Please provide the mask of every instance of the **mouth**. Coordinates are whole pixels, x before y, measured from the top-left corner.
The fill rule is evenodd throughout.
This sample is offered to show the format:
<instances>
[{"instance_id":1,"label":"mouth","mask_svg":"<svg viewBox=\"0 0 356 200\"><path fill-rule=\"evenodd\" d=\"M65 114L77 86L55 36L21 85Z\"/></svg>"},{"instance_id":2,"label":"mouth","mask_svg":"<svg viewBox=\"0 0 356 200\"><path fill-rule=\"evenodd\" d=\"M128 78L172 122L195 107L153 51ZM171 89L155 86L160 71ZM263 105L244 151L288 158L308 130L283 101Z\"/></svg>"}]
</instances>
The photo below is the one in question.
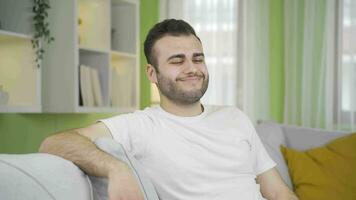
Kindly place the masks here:
<instances>
[{"instance_id":1,"label":"mouth","mask_svg":"<svg viewBox=\"0 0 356 200\"><path fill-rule=\"evenodd\" d=\"M196 81L204 78L202 77L204 76L187 76L189 77L179 78L178 81Z\"/></svg>"}]
</instances>

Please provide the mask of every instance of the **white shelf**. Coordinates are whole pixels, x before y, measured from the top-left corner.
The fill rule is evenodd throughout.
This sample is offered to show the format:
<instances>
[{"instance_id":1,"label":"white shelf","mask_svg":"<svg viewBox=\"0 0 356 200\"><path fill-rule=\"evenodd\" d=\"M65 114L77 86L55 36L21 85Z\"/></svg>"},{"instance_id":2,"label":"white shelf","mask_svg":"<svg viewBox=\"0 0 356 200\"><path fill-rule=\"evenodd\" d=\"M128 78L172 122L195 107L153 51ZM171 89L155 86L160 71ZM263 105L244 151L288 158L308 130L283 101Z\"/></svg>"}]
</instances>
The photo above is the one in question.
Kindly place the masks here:
<instances>
[{"instance_id":1,"label":"white shelf","mask_svg":"<svg viewBox=\"0 0 356 200\"><path fill-rule=\"evenodd\" d=\"M51 31L56 39L49 47L48 51L49 55L45 57L44 78L44 90L43 103L45 112L66 113L101 113L105 112L112 113L130 112L139 108L139 12L139 0L84 0L62 1L50 0L51 6L49 13ZM90 92L90 84L85 91L85 106L81 96L80 65L90 66L90 70L95 69L99 76L99 82L104 106L94 107L102 103L93 103L87 99L92 99ZM120 76L115 72L123 70L120 68L124 68L125 76ZM130 84L130 90L124 90L125 87L120 83ZM117 31L115 34L111 31L113 27ZM90 83L86 77L84 83ZM82 23L79 24L78 18ZM130 81L125 83L126 79ZM121 85L117 85L118 81Z\"/></svg>"},{"instance_id":2,"label":"white shelf","mask_svg":"<svg viewBox=\"0 0 356 200\"><path fill-rule=\"evenodd\" d=\"M3 89L8 95L8 102L4 105L0 105L0 113L22 113L41 112L41 68L38 68L35 61L35 53L31 43L31 37L28 35L8 31L0 30L0 84Z\"/></svg>"},{"instance_id":3,"label":"white shelf","mask_svg":"<svg viewBox=\"0 0 356 200\"><path fill-rule=\"evenodd\" d=\"M138 5L129 1L113 1L111 8L111 50L121 52L125 52L131 54L138 54L138 45L139 29L137 25L139 24ZM126 38L123 41L122 38Z\"/></svg>"},{"instance_id":4,"label":"white shelf","mask_svg":"<svg viewBox=\"0 0 356 200\"><path fill-rule=\"evenodd\" d=\"M98 53L107 54L111 51L103 49L98 49L86 47L81 46L80 45L79 50L91 52Z\"/></svg>"},{"instance_id":5,"label":"white shelf","mask_svg":"<svg viewBox=\"0 0 356 200\"><path fill-rule=\"evenodd\" d=\"M112 4L114 5L121 4L136 5L138 6L139 4L137 0L111 0Z\"/></svg>"},{"instance_id":6,"label":"white shelf","mask_svg":"<svg viewBox=\"0 0 356 200\"><path fill-rule=\"evenodd\" d=\"M13 38L28 39L32 39L32 36L20 33L13 32L4 30L0 30L0 41L1 41L5 38L10 37L8 38Z\"/></svg>"},{"instance_id":7,"label":"white shelf","mask_svg":"<svg viewBox=\"0 0 356 200\"><path fill-rule=\"evenodd\" d=\"M86 47L105 50L110 48L110 0L76 0L76 7L77 5L76 16L81 20L81 24L77 26L79 42L80 45Z\"/></svg>"},{"instance_id":8,"label":"white shelf","mask_svg":"<svg viewBox=\"0 0 356 200\"><path fill-rule=\"evenodd\" d=\"M0 0L0 10L1 30L11 33L11 36L13 32L15 37L20 36L20 37L25 36L25 37L32 34L33 32L33 27L32 23L33 13L32 11L33 1L29 1L7 0Z\"/></svg>"},{"instance_id":9,"label":"white shelf","mask_svg":"<svg viewBox=\"0 0 356 200\"><path fill-rule=\"evenodd\" d=\"M34 106L13 106L1 105L0 108L0 113L40 113L42 112L41 107L40 105Z\"/></svg>"},{"instance_id":10,"label":"white shelf","mask_svg":"<svg viewBox=\"0 0 356 200\"><path fill-rule=\"evenodd\" d=\"M32 47L31 38L32 40L32 20L33 14L31 9L33 2L29 1L0 0L0 18L1 22L0 37L0 85L7 94L8 98L6 104L0 104L0 113L34 113L41 112L41 68L38 68L35 61L36 57L35 51Z\"/></svg>"},{"instance_id":11,"label":"white shelf","mask_svg":"<svg viewBox=\"0 0 356 200\"><path fill-rule=\"evenodd\" d=\"M125 52L111 51L112 56L114 57L118 57L131 58L135 59L137 58L136 54L127 53Z\"/></svg>"}]
</instances>

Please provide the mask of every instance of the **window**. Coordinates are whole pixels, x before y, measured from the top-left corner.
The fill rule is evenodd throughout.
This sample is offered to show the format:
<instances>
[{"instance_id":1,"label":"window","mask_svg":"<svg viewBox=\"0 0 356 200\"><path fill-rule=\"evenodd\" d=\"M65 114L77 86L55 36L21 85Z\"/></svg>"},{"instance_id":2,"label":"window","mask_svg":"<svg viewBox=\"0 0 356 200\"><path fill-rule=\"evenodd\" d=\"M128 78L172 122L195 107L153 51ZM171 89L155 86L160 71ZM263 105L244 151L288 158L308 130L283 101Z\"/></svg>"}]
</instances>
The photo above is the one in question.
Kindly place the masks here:
<instances>
[{"instance_id":1,"label":"window","mask_svg":"<svg viewBox=\"0 0 356 200\"><path fill-rule=\"evenodd\" d=\"M339 18L339 33L340 37L338 41L340 43L339 47L339 51L338 82L338 98L339 106L338 104L339 114L337 120L342 129L344 126L347 130L351 124L351 130L355 129L356 123L356 11L356 0L344 0L340 1Z\"/></svg>"},{"instance_id":2,"label":"window","mask_svg":"<svg viewBox=\"0 0 356 200\"><path fill-rule=\"evenodd\" d=\"M341 73L342 87L341 85L342 99L342 111L351 111L356 112L356 102L354 102L356 99L356 11L356 1L352 0L344 0L343 8L342 23L342 46Z\"/></svg>"},{"instance_id":3,"label":"window","mask_svg":"<svg viewBox=\"0 0 356 200\"><path fill-rule=\"evenodd\" d=\"M210 79L208 90L201 101L206 104L227 105L236 105L237 91L237 63L236 59L237 55L236 49L237 45L237 1L233 0L167 0L165 1L161 1L161 18L180 18L185 20L195 29L203 44L204 51L206 58L206 63L209 71ZM156 102L157 97L154 98Z\"/></svg>"}]
</instances>

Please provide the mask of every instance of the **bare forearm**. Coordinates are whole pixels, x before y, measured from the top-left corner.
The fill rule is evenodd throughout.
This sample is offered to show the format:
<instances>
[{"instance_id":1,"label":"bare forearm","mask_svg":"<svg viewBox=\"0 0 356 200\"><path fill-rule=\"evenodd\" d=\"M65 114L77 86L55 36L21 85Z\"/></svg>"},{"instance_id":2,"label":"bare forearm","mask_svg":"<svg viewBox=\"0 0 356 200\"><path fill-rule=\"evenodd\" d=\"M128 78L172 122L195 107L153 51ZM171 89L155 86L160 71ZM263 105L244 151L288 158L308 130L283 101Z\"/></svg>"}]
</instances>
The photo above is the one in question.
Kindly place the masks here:
<instances>
[{"instance_id":1,"label":"bare forearm","mask_svg":"<svg viewBox=\"0 0 356 200\"><path fill-rule=\"evenodd\" d=\"M49 137L44 140L39 150L42 153L47 153L56 155L64 158L71 161L81 168L82 170L91 175L96 176L104 177L108 177L110 172L115 171L126 170L128 169L127 165L121 162L110 155L98 149L95 144L87 138L80 135L74 131L69 131L64 133L60 133Z\"/></svg>"},{"instance_id":2,"label":"bare forearm","mask_svg":"<svg viewBox=\"0 0 356 200\"><path fill-rule=\"evenodd\" d=\"M95 138L108 136L109 134L105 134L105 129L104 125L97 124L86 128L84 128L57 134L46 138L43 143L42 142L39 152L53 154L64 158L71 161L81 168L82 170L91 175L108 178L108 194L110 199L128 199L143 200L143 196L141 192L138 184L128 165L116 159L110 155L98 149L94 143L92 142Z\"/></svg>"},{"instance_id":3,"label":"bare forearm","mask_svg":"<svg viewBox=\"0 0 356 200\"><path fill-rule=\"evenodd\" d=\"M261 186L261 192L264 198L268 199L269 200L298 200L298 197L289 188L285 183L279 174L276 168L273 168L257 176L257 181Z\"/></svg>"}]
</instances>

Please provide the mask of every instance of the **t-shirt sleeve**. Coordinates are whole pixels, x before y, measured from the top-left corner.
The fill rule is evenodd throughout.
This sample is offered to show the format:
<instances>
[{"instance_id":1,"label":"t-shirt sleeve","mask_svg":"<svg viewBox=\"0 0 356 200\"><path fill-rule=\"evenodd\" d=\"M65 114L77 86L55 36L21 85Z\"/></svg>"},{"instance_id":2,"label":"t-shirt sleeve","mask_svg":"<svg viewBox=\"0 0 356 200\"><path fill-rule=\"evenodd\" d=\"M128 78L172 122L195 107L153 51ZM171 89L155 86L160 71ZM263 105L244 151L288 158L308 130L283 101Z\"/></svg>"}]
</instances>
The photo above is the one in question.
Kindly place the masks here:
<instances>
[{"instance_id":1,"label":"t-shirt sleeve","mask_svg":"<svg viewBox=\"0 0 356 200\"><path fill-rule=\"evenodd\" d=\"M146 122L148 117L142 114L133 113L128 114L124 114L105 119L98 120L105 124L109 130L114 140L122 144L126 151L137 158L138 157L142 157L146 150L147 143L149 138L149 130L150 132L149 124Z\"/></svg>"},{"instance_id":2,"label":"t-shirt sleeve","mask_svg":"<svg viewBox=\"0 0 356 200\"><path fill-rule=\"evenodd\" d=\"M262 174L262 173L267 171L267 170L271 169L276 166L276 164L271 158L267 152L256 131L251 122L252 143L254 148L255 160L254 170L256 175Z\"/></svg>"},{"instance_id":3,"label":"t-shirt sleeve","mask_svg":"<svg viewBox=\"0 0 356 200\"><path fill-rule=\"evenodd\" d=\"M255 128L252 122L246 114L239 110L238 109L239 116L243 123L242 124L243 128L249 133L249 138L251 143L252 149L252 158L253 170L256 176L259 175L276 166L276 164L271 158L265 148L260 138L257 133Z\"/></svg>"}]
</instances>

